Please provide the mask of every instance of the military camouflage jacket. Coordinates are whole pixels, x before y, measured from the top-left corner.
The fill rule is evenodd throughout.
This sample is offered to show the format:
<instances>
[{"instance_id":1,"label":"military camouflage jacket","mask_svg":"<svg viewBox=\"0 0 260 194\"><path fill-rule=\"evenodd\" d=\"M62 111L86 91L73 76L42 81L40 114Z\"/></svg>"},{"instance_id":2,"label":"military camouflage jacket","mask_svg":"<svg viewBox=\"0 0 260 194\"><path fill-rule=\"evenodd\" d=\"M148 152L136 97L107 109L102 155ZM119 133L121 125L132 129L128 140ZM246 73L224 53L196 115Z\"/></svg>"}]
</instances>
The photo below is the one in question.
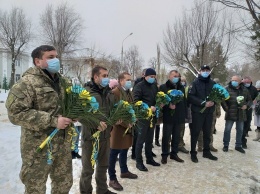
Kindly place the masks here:
<instances>
[{"instance_id":1,"label":"military camouflage jacket","mask_svg":"<svg viewBox=\"0 0 260 194\"><path fill-rule=\"evenodd\" d=\"M37 67L32 67L27 70L23 75L21 79L12 87L9 93L6 103L6 107L8 111L9 120L14 124L21 126L22 131L21 136L21 150L22 152L29 147L32 153L52 131L56 128L57 124L57 117L61 112L60 104L63 94L63 90L60 90L59 78L57 76L56 82L49 77L44 71ZM64 130L60 130L58 136L67 134Z\"/></svg>"}]
</instances>

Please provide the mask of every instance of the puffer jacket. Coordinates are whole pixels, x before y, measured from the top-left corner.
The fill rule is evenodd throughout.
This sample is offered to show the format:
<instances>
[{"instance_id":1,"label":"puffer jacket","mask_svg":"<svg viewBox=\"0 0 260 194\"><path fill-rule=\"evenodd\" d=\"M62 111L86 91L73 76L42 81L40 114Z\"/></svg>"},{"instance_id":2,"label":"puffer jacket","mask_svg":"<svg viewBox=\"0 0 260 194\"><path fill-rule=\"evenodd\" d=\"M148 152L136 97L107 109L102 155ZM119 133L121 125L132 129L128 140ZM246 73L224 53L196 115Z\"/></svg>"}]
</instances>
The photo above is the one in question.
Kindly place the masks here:
<instances>
[{"instance_id":1,"label":"puffer jacket","mask_svg":"<svg viewBox=\"0 0 260 194\"><path fill-rule=\"evenodd\" d=\"M100 116L99 120L105 122L106 120L109 116L110 112L113 107L115 103L114 95L113 94L111 89L107 86L103 88L101 88L92 80L90 83L89 81L86 87L85 87L87 91L89 91L91 96L94 96L99 104L99 109L105 116L106 117ZM88 126L84 126L83 124L82 133L82 137L83 141L87 141L92 140L92 136L97 130L98 125L96 126L91 126L91 128ZM110 138L110 133L112 126L108 126L108 128L100 133L100 141Z\"/></svg>"},{"instance_id":2,"label":"puffer jacket","mask_svg":"<svg viewBox=\"0 0 260 194\"><path fill-rule=\"evenodd\" d=\"M226 88L230 95L230 98L227 100L222 102L221 104L223 108L226 113L225 116L225 120L240 121L246 121L247 117L246 116L246 110L243 110L238 106L237 99L238 96L244 96L244 103L242 104L249 106L251 102L251 98L249 93L247 89L241 83L238 89L232 86L230 82Z\"/></svg>"}]
</instances>

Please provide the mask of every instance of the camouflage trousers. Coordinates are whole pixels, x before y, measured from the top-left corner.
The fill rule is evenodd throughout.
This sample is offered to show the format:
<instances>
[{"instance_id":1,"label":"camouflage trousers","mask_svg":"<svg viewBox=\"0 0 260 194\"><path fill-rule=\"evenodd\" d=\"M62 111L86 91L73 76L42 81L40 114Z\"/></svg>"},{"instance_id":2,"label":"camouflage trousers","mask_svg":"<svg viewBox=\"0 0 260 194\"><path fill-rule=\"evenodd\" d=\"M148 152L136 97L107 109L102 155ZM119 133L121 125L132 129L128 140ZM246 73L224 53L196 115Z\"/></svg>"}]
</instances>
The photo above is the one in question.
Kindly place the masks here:
<instances>
[{"instance_id":1,"label":"camouflage trousers","mask_svg":"<svg viewBox=\"0 0 260 194\"><path fill-rule=\"evenodd\" d=\"M51 179L51 194L68 194L73 183L72 166L71 147L71 143L64 139L64 136L57 134L52 140L53 150L52 154L53 158L53 164L47 164L47 156L46 152L47 150L47 146L39 153L34 152L34 156L24 153L24 150L21 151L22 155L22 167L20 173L20 178L22 182L25 186L25 194L46 194L46 182L49 174ZM32 150L34 148L27 148Z\"/></svg>"},{"instance_id":2,"label":"camouflage trousers","mask_svg":"<svg viewBox=\"0 0 260 194\"><path fill-rule=\"evenodd\" d=\"M98 160L96 164L95 174L95 178L97 187L96 193L99 194L103 194L107 192L108 191L107 180L107 175L108 163L110 151L110 138L106 138L108 139L99 142L99 145ZM92 180L92 176L94 173L94 169L92 168L91 161L91 156L93 148L93 146L92 141L83 141L82 144L82 171L80 179L80 193L83 194L87 194L92 193L93 188L91 184Z\"/></svg>"},{"instance_id":3,"label":"camouflage trousers","mask_svg":"<svg viewBox=\"0 0 260 194\"><path fill-rule=\"evenodd\" d=\"M185 123L181 124L180 125L180 136L178 148L186 146L185 145L184 140L183 139L185 131Z\"/></svg>"},{"instance_id":4,"label":"camouflage trousers","mask_svg":"<svg viewBox=\"0 0 260 194\"><path fill-rule=\"evenodd\" d=\"M213 135L216 123L217 117L216 118L216 113L213 113L213 118L211 130L210 139L210 147L214 146L213 145ZM198 139L198 148L203 148L203 132L201 129Z\"/></svg>"}]
</instances>

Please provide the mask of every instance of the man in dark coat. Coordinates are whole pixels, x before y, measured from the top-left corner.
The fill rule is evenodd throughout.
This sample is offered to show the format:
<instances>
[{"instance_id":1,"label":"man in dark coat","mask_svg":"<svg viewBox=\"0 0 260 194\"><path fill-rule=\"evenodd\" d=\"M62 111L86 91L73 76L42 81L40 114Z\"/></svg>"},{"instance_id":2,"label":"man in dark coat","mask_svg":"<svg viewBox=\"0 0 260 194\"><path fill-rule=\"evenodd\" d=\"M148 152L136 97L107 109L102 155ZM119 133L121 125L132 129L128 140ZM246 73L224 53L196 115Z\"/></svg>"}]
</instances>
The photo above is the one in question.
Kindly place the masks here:
<instances>
[{"instance_id":1,"label":"man in dark coat","mask_svg":"<svg viewBox=\"0 0 260 194\"><path fill-rule=\"evenodd\" d=\"M206 65L201 67L200 72L198 76L194 81L188 95L188 99L191 104L192 118L191 142L191 150L190 152L191 156L191 160L196 163L198 162L197 155L196 146L198 139L200 131L201 129L203 132L203 146L204 144L203 153L203 157L212 160L217 160L218 158L212 155L210 151L210 146L209 148L210 140L211 129L213 118L213 113L215 110L215 106L214 102L205 100L210 93L212 89L215 82L211 80L210 75L210 67ZM202 114L201 111L205 106L206 108Z\"/></svg>"},{"instance_id":2,"label":"man in dark coat","mask_svg":"<svg viewBox=\"0 0 260 194\"><path fill-rule=\"evenodd\" d=\"M152 146L154 133L154 129L150 124L150 120L140 119L137 124L138 132L138 133L135 151L136 161L136 167L141 171L148 171L148 169L144 166L142 156L142 151L143 145L145 142L145 147L146 163L155 166L160 166L160 164L154 161L153 157L152 156ZM148 68L145 73L145 75L144 79L135 86L133 90L134 100L135 102L140 101L142 101L148 105L152 110L154 113L156 110L155 106L156 100L156 95L158 91L158 89L157 84L155 80L156 76L156 73L154 69L150 68ZM153 127L155 123L156 122L153 122ZM155 119L152 120L155 121Z\"/></svg>"},{"instance_id":3,"label":"man in dark coat","mask_svg":"<svg viewBox=\"0 0 260 194\"><path fill-rule=\"evenodd\" d=\"M170 159L172 159L178 162L184 162L184 160L180 159L177 154L178 153L178 149L180 134L180 126L185 123L185 115L187 115L186 110L186 101L184 97L183 99L180 103L174 104L170 103L169 105L165 105L163 108L163 126L162 147L162 161L161 159L162 164L166 164L168 155L170 154ZM167 82L159 87L159 90L167 94L168 91L173 89L180 90L184 93L185 93L183 84L181 86L180 76L179 72L175 70L171 70L169 74ZM169 141L171 137L171 151L169 154Z\"/></svg>"},{"instance_id":4,"label":"man in dark coat","mask_svg":"<svg viewBox=\"0 0 260 194\"><path fill-rule=\"evenodd\" d=\"M101 131L99 139L98 162L96 165L95 173L96 185L97 186L96 193L99 194L111 194L115 193L108 190L106 173L107 173L110 149L110 136L111 126L107 126L106 122L106 118L102 117L104 118L100 118L100 122L99 126L83 126L82 131L82 170L80 180L80 193L83 194L92 193L93 188L91 184L92 180L92 176L94 172L91 162L91 158L93 147L93 140L92 136L94 132L98 130ZM109 117L109 113L113 106L115 102L114 97L109 86L108 70L101 66L97 66L93 68L91 82L88 83L86 90L89 91L92 96L94 96L99 104L99 107L103 112L106 117Z\"/></svg>"},{"instance_id":5,"label":"man in dark coat","mask_svg":"<svg viewBox=\"0 0 260 194\"><path fill-rule=\"evenodd\" d=\"M243 85L241 82L241 77L239 76L233 76L230 82L226 88L230 95L230 98L227 100L222 102L221 104L226 113L225 116L225 120L226 120L224 133L223 142L224 146L222 151L227 152L229 147L231 129L235 121L236 123L236 137L235 150L236 150L242 153L246 153L242 147L242 138L244 122L246 121L246 110L251 101L251 99L248 91ZM244 100L239 103L238 99L236 98L240 96L244 98Z\"/></svg>"},{"instance_id":6,"label":"man in dark coat","mask_svg":"<svg viewBox=\"0 0 260 194\"><path fill-rule=\"evenodd\" d=\"M245 76L243 80L243 83L246 88L248 91L251 98L251 100L250 104L247 108L246 111L246 115L247 119L244 123L242 139L242 146L245 150L247 147L247 141L246 136L248 135L248 131L251 130L250 125L251 127L252 115L253 108L252 107L253 103L253 99L255 99L258 94L256 87L255 88L252 84L252 80L249 76Z\"/></svg>"}]
</instances>

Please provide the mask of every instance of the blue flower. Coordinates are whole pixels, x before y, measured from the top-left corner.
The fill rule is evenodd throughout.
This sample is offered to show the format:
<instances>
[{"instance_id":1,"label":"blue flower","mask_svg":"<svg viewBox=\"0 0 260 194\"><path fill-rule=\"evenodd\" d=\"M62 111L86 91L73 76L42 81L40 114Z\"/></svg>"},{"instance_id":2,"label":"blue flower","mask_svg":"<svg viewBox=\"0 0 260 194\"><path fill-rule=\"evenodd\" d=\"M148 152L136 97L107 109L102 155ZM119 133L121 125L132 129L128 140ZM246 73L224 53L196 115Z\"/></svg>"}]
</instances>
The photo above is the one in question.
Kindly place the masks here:
<instances>
[{"instance_id":1,"label":"blue flower","mask_svg":"<svg viewBox=\"0 0 260 194\"><path fill-rule=\"evenodd\" d=\"M130 114L134 114L136 112L131 108L129 111Z\"/></svg>"},{"instance_id":2,"label":"blue flower","mask_svg":"<svg viewBox=\"0 0 260 194\"><path fill-rule=\"evenodd\" d=\"M95 111L99 109L99 103L97 102L91 102L90 104L93 110Z\"/></svg>"},{"instance_id":3,"label":"blue flower","mask_svg":"<svg viewBox=\"0 0 260 194\"><path fill-rule=\"evenodd\" d=\"M91 100L92 103L97 102L95 96L94 98L92 95Z\"/></svg>"},{"instance_id":4,"label":"blue flower","mask_svg":"<svg viewBox=\"0 0 260 194\"><path fill-rule=\"evenodd\" d=\"M72 90L73 93L75 93L79 94L84 88L80 87L82 86L74 85L76 86L73 86L71 90Z\"/></svg>"}]
</instances>

